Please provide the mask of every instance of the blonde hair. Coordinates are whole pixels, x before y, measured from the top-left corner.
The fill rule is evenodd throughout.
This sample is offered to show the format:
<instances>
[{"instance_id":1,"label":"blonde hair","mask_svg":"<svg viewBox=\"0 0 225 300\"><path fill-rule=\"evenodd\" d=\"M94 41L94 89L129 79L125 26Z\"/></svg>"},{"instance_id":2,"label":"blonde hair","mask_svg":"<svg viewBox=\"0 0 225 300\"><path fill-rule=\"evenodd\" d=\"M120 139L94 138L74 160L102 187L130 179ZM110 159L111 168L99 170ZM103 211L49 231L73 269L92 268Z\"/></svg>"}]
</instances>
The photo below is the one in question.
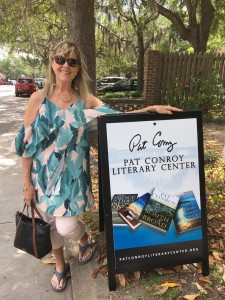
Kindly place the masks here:
<instances>
[{"instance_id":1,"label":"blonde hair","mask_svg":"<svg viewBox=\"0 0 225 300\"><path fill-rule=\"evenodd\" d=\"M48 70L46 78L45 86L43 91L46 97L49 99L55 87L56 81L55 73L54 72L51 66L52 59L57 55L62 55L66 56L75 55L77 59L81 60L80 61L80 68L76 76L73 80L71 84L71 87L74 93L78 94L78 95L84 102L85 104L87 97L88 93L90 93L89 84L89 77L87 73L87 69L86 64L82 55L79 49L73 41L69 39L66 39L57 44L52 51L49 56L49 63Z\"/></svg>"}]
</instances>

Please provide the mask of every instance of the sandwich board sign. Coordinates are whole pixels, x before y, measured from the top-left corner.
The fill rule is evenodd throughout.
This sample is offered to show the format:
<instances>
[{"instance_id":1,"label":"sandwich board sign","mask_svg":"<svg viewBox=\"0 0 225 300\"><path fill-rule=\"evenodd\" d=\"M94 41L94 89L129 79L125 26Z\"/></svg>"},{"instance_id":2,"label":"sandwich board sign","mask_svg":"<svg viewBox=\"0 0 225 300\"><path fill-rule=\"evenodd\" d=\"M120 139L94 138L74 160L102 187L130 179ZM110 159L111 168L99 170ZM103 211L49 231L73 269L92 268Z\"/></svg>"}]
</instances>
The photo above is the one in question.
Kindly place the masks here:
<instances>
[{"instance_id":1,"label":"sandwich board sign","mask_svg":"<svg viewBox=\"0 0 225 300\"><path fill-rule=\"evenodd\" d=\"M202 116L200 111L187 112L175 113L171 115L155 114L129 114L105 115L98 118L99 175L100 189L100 230L105 229L106 233L109 285L110 290L116 290L115 274L168 266L198 262L202 263L202 274L206 276L209 272L207 236L206 204L204 170Z\"/></svg>"}]
</instances>

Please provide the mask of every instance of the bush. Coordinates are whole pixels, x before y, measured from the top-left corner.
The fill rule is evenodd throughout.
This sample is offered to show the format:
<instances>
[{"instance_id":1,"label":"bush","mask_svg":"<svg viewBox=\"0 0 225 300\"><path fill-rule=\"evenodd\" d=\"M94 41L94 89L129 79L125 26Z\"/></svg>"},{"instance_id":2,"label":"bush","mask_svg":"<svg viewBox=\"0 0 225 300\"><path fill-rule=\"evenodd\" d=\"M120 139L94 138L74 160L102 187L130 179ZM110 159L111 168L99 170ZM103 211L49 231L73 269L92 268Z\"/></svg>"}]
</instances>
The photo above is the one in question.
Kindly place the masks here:
<instances>
[{"instance_id":1,"label":"bush","mask_svg":"<svg viewBox=\"0 0 225 300\"><path fill-rule=\"evenodd\" d=\"M130 97L135 98L144 96L143 95L141 92L137 91L131 91L130 93Z\"/></svg>"},{"instance_id":2,"label":"bush","mask_svg":"<svg viewBox=\"0 0 225 300\"><path fill-rule=\"evenodd\" d=\"M105 93L104 98L125 98L126 96L125 97L125 92L108 92L110 93Z\"/></svg>"},{"instance_id":3,"label":"bush","mask_svg":"<svg viewBox=\"0 0 225 300\"><path fill-rule=\"evenodd\" d=\"M194 77L190 77L189 80L185 80L171 77L170 83L167 83L166 90L165 102L170 105L179 107L183 109L191 109L202 110L205 118L212 121L215 117L219 120L223 121L225 114L225 90L220 81L219 77L215 71L212 71L208 78Z\"/></svg>"},{"instance_id":4,"label":"bush","mask_svg":"<svg viewBox=\"0 0 225 300\"><path fill-rule=\"evenodd\" d=\"M142 94L140 92L136 91L125 91L121 92L110 92L103 94L105 95L100 96L100 99L109 98L133 98L142 97Z\"/></svg>"}]
</instances>

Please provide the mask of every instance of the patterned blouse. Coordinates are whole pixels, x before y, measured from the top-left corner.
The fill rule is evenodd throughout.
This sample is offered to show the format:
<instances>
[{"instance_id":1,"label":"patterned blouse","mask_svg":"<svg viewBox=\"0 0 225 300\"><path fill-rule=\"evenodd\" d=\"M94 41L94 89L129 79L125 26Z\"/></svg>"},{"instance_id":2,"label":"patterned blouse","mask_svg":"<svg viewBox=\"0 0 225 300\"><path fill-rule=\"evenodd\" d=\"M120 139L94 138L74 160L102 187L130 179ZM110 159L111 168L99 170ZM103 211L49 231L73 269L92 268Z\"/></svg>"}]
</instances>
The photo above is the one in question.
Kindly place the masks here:
<instances>
[{"instance_id":1,"label":"patterned blouse","mask_svg":"<svg viewBox=\"0 0 225 300\"><path fill-rule=\"evenodd\" d=\"M88 136L88 128L91 121L100 115L107 114L115 114L117 111L104 104L94 109L87 109L82 100L79 99L68 108L64 110L45 98L34 121L28 128L21 127L11 147L11 151L22 157L33 157L33 163L31 172L32 180L34 186L37 194L37 205L41 211L54 216L70 216L82 214L86 209L90 208L94 201L92 194L90 171Z\"/></svg>"}]
</instances>

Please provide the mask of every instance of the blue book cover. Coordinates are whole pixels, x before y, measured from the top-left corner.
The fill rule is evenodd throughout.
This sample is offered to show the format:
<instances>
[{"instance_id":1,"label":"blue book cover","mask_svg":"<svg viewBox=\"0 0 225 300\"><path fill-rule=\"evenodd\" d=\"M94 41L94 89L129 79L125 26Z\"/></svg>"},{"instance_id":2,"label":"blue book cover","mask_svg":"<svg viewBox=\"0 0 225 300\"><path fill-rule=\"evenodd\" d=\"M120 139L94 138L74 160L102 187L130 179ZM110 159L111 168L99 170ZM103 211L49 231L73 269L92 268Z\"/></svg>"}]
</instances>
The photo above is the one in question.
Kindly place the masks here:
<instances>
[{"instance_id":1,"label":"blue book cover","mask_svg":"<svg viewBox=\"0 0 225 300\"><path fill-rule=\"evenodd\" d=\"M149 193L145 193L145 194L138 198L128 205L122 208L118 211L118 214L133 230L137 228L143 224L139 222L139 218L141 214L148 202L150 197L150 195Z\"/></svg>"},{"instance_id":2,"label":"blue book cover","mask_svg":"<svg viewBox=\"0 0 225 300\"><path fill-rule=\"evenodd\" d=\"M201 227L201 212L197 202L194 194L193 191L188 191L186 192L185 192L180 195L180 199L174 217L174 222L176 229L178 233L182 233L196 228Z\"/></svg>"}]
</instances>

